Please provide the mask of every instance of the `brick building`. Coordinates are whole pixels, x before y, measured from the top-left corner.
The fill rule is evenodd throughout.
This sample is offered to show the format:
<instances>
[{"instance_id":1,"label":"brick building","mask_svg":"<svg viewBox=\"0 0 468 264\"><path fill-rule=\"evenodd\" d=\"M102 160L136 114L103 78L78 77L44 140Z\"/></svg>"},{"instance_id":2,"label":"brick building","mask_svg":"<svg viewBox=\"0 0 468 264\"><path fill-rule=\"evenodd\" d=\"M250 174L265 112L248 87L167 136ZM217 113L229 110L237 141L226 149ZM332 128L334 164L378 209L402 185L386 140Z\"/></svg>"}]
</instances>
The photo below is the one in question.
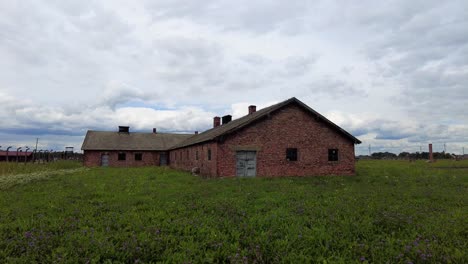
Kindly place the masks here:
<instances>
[{"instance_id":1,"label":"brick building","mask_svg":"<svg viewBox=\"0 0 468 264\"><path fill-rule=\"evenodd\" d=\"M84 153L83 161L85 166L107 166L118 167L141 166L159 166L168 164L168 152L169 148L193 135L158 133L154 128L152 133L142 133L130 132L129 127L120 126L118 132L96 131L88 131L82 146Z\"/></svg>"},{"instance_id":2,"label":"brick building","mask_svg":"<svg viewBox=\"0 0 468 264\"><path fill-rule=\"evenodd\" d=\"M9 152L0 150L0 162L4 162L2 161L9 162L29 162L32 160L33 156L33 152L24 152L22 151L18 152L14 150Z\"/></svg>"},{"instance_id":3,"label":"brick building","mask_svg":"<svg viewBox=\"0 0 468 264\"><path fill-rule=\"evenodd\" d=\"M257 111L255 106L250 106L247 115L235 120L231 120L231 116L215 117L213 121L213 128L202 133L193 135L164 134L166 138L171 138L170 143L164 144L157 143L157 133L150 138L150 133L141 133L148 145L154 144L160 146L151 148L142 148L136 140L132 142L128 140L132 133L125 134L123 138L121 132L88 132L83 147L85 154L85 164L92 166L103 164L102 156L108 154L108 164L113 166L154 165L167 164L173 168L185 170L199 170L202 175L213 177L297 176L338 174L343 175L349 175L354 174L355 165L354 144L360 144L359 140L297 99L292 98L285 101ZM147 151L148 163L139 163L133 160L119 163L116 159L119 152L125 151L130 154L143 151ZM108 140L114 148L110 150L95 146L99 140L91 139L102 133L102 141ZM165 156L165 162L157 162L162 152ZM108 136L114 139L107 139Z\"/></svg>"}]
</instances>

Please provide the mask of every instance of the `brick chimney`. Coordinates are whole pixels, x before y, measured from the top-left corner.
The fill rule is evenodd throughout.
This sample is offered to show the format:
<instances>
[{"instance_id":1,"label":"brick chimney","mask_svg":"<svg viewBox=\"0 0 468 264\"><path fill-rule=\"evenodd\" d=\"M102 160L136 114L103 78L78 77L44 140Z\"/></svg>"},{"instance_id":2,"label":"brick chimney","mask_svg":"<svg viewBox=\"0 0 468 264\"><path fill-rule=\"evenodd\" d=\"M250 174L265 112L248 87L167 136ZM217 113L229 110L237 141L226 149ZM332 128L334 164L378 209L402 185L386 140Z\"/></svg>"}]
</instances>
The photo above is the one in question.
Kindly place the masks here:
<instances>
[{"instance_id":1,"label":"brick chimney","mask_svg":"<svg viewBox=\"0 0 468 264\"><path fill-rule=\"evenodd\" d=\"M153 128L153 133L156 134L157 134L157 129L155 128Z\"/></svg>"},{"instance_id":2,"label":"brick chimney","mask_svg":"<svg viewBox=\"0 0 468 264\"><path fill-rule=\"evenodd\" d=\"M214 116L213 122L213 126L214 128L220 126L221 122L221 118L217 116L215 118Z\"/></svg>"},{"instance_id":3,"label":"brick chimney","mask_svg":"<svg viewBox=\"0 0 468 264\"><path fill-rule=\"evenodd\" d=\"M251 114L256 112L256 106L254 105L250 105L248 108L248 113Z\"/></svg>"},{"instance_id":4,"label":"brick chimney","mask_svg":"<svg viewBox=\"0 0 468 264\"><path fill-rule=\"evenodd\" d=\"M433 151L432 144L429 144L429 158L430 162L434 162L433 155Z\"/></svg>"},{"instance_id":5,"label":"brick chimney","mask_svg":"<svg viewBox=\"0 0 468 264\"><path fill-rule=\"evenodd\" d=\"M119 126L119 133L129 133L129 126Z\"/></svg>"}]
</instances>

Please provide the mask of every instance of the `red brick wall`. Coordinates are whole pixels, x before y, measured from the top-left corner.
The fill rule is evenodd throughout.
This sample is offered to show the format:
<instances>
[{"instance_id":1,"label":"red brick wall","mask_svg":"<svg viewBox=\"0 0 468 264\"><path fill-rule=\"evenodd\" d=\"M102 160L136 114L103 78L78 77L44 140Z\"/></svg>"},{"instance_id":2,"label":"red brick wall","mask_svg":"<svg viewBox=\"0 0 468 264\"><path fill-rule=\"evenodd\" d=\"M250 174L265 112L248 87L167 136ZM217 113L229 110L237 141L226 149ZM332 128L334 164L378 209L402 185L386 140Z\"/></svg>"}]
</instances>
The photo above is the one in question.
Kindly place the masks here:
<instances>
[{"instance_id":1,"label":"red brick wall","mask_svg":"<svg viewBox=\"0 0 468 264\"><path fill-rule=\"evenodd\" d=\"M217 144L212 142L201 144L180 149L172 150L170 153L170 165L172 168L190 171L196 167L200 168L200 173L205 176L209 176L212 177L217 176L216 159L217 161ZM211 160L208 160L208 149L211 149ZM198 161L196 158L196 153L198 150Z\"/></svg>"},{"instance_id":2,"label":"red brick wall","mask_svg":"<svg viewBox=\"0 0 468 264\"><path fill-rule=\"evenodd\" d=\"M297 176L338 174L343 175L354 175L355 164L354 143L329 127L324 122L319 121L296 105L291 105L278 111L269 118L241 130L230 136L218 146L218 172L220 176L236 176L236 150L257 150L257 176ZM298 148L298 161L286 161L286 148ZM339 161L328 162L328 149L339 149Z\"/></svg>"},{"instance_id":3,"label":"red brick wall","mask_svg":"<svg viewBox=\"0 0 468 264\"><path fill-rule=\"evenodd\" d=\"M354 145L352 141L328 126L322 121L318 121L307 112L295 105L290 105L273 114L267 119L259 121L255 124L240 130L229 136L222 143L210 142L175 150L169 152L169 165L173 168L190 171L195 167L199 168L202 175L214 177L219 176L225 176L232 177L236 175L236 150L257 150L257 176L297 176L338 174L343 175L353 175L355 166ZM109 166L138 166L159 165L159 152L143 152L143 161L134 161L134 152L127 152L127 161L118 161L118 151L109 152ZM101 155L106 151L84 151L84 162L85 166L100 166ZM298 161L287 161L286 156L286 148L298 148ZM328 161L328 149L339 149L339 161ZM211 160L208 160L208 149L211 149ZM198 159L195 157L198 150Z\"/></svg>"},{"instance_id":4,"label":"red brick wall","mask_svg":"<svg viewBox=\"0 0 468 264\"><path fill-rule=\"evenodd\" d=\"M101 155L105 153L109 153L109 166L114 167L126 167L149 166L159 166L159 152L141 151L121 151L125 153L126 153L126 161L118 161L118 154L120 151L92 151L84 150L84 165L91 167L97 166L101 166ZM134 154L136 153L142 153L142 161L136 161Z\"/></svg>"}]
</instances>

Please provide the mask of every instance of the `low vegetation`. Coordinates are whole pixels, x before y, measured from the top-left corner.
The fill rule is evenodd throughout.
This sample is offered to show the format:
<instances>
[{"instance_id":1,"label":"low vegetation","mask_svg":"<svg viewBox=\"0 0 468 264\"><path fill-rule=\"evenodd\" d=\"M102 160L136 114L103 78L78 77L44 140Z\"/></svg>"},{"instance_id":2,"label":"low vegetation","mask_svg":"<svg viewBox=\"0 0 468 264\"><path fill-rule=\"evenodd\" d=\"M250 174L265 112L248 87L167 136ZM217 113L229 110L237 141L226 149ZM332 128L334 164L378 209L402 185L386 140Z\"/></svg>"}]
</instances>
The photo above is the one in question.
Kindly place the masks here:
<instances>
[{"instance_id":1,"label":"low vegetation","mask_svg":"<svg viewBox=\"0 0 468 264\"><path fill-rule=\"evenodd\" d=\"M27 162L29 163L15 162L0 162L0 176L10 175L17 174L22 174L42 172L61 170L70 169L80 168L82 163L74 161L63 160L61 161L53 162L38 164L40 163L35 163Z\"/></svg>"},{"instance_id":2,"label":"low vegetation","mask_svg":"<svg viewBox=\"0 0 468 264\"><path fill-rule=\"evenodd\" d=\"M467 263L468 211L468 169L455 169L447 162L428 164L424 162L390 161L358 161L356 177L345 176L294 178L218 179L205 180L186 173L163 168L106 168L78 169L67 174L59 173L42 180L10 185L0 191L0 262L27 263L41 262L68 263L86 263L109 262L133 263L142 262L194 263L207 262L257 263L285 262L298 263L316 262L329 263Z\"/></svg>"},{"instance_id":3,"label":"low vegetation","mask_svg":"<svg viewBox=\"0 0 468 264\"><path fill-rule=\"evenodd\" d=\"M73 161L57 161L59 162L54 162L42 164L24 163L18 163L14 162L6 163L0 163L0 190L8 189L14 186L28 183L32 181L42 180L58 175L62 176L68 174L77 172L86 169L81 166L79 162Z\"/></svg>"}]
</instances>

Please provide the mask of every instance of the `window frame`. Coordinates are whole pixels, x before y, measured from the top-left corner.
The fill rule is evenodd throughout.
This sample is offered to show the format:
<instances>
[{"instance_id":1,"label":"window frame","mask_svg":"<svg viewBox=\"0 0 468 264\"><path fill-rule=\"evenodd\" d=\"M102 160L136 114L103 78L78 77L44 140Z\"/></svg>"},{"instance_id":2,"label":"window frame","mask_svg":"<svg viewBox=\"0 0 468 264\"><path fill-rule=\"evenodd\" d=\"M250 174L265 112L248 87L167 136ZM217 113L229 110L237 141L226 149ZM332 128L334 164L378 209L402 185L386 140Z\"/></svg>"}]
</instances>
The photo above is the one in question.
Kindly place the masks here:
<instances>
[{"instance_id":1,"label":"window frame","mask_svg":"<svg viewBox=\"0 0 468 264\"><path fill-rule=\"evenodd\" d=\"M329 148L328 151L328 161L331 162L338 162L339 160L339 149L337 148ZM334 150L337 153L333 153Z\"/></svg>"},{"instance_id":2,"label":"window frame","mask_svg":"<svg viewBox=\"0 0 468 264\"><path fill-rule=\"evenodd\" d=\"M286 160L289 161L298 161L298 149L296 148L287 148L286 151Z\"/></svg>"},{"instance_id":3,"label":"window frame","mask_svg":"<svg viewBox=\"0 0 468 264\"><path fill-rule=\"evenodd\" d=\"M134 153L134 160L137 161L142 161L143 159L143 153ZM140 158L137 158L138 157Z\"/></svg>"},{"instance_id":4,"label":"window frame","mask_svg":"<svg viewBox=\"0 0 468 264\"><path fill-rule=\"evenodd\" d=\"M211 148L208 148L207 154L207 158L209 162L210 160L211 162L212 156Z\"/></svg>"},{"instance_id":5,"label":"window frame","mask_svg":"<svg viewBox=\"0 0 468 264\"><path fill-rule=\"evenodd\" d=\"M126 161L126 153L124 152L119 152L118 155L118 159L116 160L121 161ZM121 156L122 155L124 156Z\"/></svg>"}]
</instances>

